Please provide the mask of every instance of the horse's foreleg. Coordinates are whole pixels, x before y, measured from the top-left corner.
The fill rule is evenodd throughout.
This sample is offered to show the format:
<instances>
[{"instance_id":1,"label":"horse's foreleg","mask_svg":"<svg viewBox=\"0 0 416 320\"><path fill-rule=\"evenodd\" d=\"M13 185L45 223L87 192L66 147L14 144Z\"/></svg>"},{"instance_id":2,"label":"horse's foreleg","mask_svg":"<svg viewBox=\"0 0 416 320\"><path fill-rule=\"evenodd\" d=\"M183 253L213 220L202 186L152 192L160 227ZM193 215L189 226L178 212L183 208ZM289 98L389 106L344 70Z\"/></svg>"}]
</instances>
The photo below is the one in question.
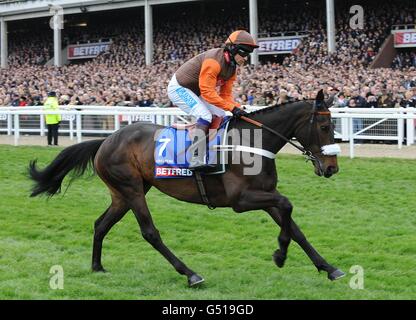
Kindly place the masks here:
<instances>
[{"instance_id":1,"label":"horse's foreleg","mask_svg":"<svg viewBox=\"0 0 416 320\"><path fill-rule=\"evenodd\" d=\"M141 231L143 238L147 241L169 261L173 266L177 272L188 277L188 282L189 286L193 286L197 284L202 283L204 279L186 266L183 262L176 257L163 242L158 231L155 226L145 200L144 194L138 194L136 197L131 199L130 202L131 207L140 226Z\"/></svg>"},{"instance_id":2,"label":"horse's foreleg","mask_svg":"<svg viewBox=\"0 0 416 320\"><path fill-rule=\"evenodd\" d=\"M247 190L241 194L239 200L233 207L234 211L241 212L251 210L262 209L266 210L266 208L273 207L278 208L281 213L279 222L281 227L281 231L278 237L278 241L280 250L276 250L273 256L274 261L279 267L283 267L285 261L287 256L288 247L291 239L290 233L291 227L291 215L293 207L289 200L284 196L275 191L271 192Z\"/></svg>"},{"instance_id":3,"label":"horse's foreleg","mask_svg":"<svg viewBox=\"0 0 416 320\"><path fill-rule=\"evenodd\" d=\"M96 220L94 227L93 254L92 252L92 270L98 272L96 271L101 271L105 272L101 262L102 246L103 240L106 235L113 226L125 215L129 208L124 201L113 196L112 203L108 209Z\"/></svg>"},{"instance_id":4,"label":"horse's foreleg","mask_svg":"<svg viewBox=\"0 0 416 320\"><path fill-rule=\"evenodd\" d=\"M309 257L320 272L322 270L327 272L329 280L335 280L340 278L345 275L342 271L334 267L328 263L326 261L314 248L307 240L305 236L300 229L292 219L291 224L290 234L292 239L299 244L304 251ZM282 218L280 213L277 208L269 208L265 210L269 214L278 225L281 225Z\"/></svg>"}]
</instances>

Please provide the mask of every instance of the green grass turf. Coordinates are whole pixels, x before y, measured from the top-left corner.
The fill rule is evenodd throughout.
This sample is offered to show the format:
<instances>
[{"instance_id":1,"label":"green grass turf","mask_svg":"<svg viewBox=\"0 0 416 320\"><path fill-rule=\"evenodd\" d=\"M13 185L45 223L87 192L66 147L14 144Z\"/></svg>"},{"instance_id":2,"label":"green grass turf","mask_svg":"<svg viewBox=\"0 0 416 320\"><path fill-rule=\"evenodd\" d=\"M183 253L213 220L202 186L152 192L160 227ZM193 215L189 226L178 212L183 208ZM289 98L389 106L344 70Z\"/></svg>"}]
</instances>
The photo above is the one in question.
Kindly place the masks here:
<instances>
[{"instance_id":1,"label":"green grass turf","mask_svg":"<svg viewBox=\"0 0 416 320\"><path fill-rule=\"evenodd\" d=\"M301 156L279 155L277 160L279 172L279 190L291 200L294 206L293 217L314 247L332 264L346 272L347 276L335 282L328 281L325 273L319 274L306 255L296 243L292 242L284 269L278 269L270 258L277 247L276 239L279 230L268 215L260 211L238 214L229 209L218 209L211 211L202 206L179 202L153 189L149 193L147 198L155 223L168 247L190 267L205 278L205 282L200 288L188 288L186 278L178 274L163 257L142 238L135 218L131 211L112 229L104 241L103 252L103 264L109 273L91 273L90 266L94 220L108 207L110 199L105 185L96 177L84 177L74 182L64 196L60 195L48 200L44 198L29 198L31 183L26 176L28 161L37 157L42 168L49 163L61 149L57 148L0 146L0 299L416 299L416 273L416 171L415 161L384 159L355 159L339 158L340 173L329 180L315 176L310 163L306 164ZM50 267L61 264L64 271L64 290L50 289ZM364 268L364 290L352 290L349 284L354 275L348 271L356 264Z\"/></svg>"}]
</instances>

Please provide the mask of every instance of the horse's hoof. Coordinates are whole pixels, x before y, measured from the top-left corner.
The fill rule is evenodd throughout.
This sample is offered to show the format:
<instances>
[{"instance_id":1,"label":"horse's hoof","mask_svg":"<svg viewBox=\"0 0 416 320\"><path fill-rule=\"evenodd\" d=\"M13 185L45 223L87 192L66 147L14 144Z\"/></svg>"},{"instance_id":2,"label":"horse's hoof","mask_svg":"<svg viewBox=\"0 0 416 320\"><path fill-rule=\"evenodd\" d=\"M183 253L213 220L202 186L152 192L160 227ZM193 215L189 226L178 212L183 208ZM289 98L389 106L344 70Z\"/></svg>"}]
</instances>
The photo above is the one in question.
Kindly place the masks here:
<instances>
[{"instance_id":1,"label":"horse's hoof","mask_svg":"<svg viewBox=\"0 0 416 320\"><path fill-rule=\"evenodd\" d=\"M276 265L280 268L282 268L284 265L286 258L286 257L281 254L280 250L276 250L273 255L273 259Z\"/></svg>"},{"instance_id":2,"label":"horse's hoof","mask_svg":"<svg viewBox=\"0 0 416 320\"><path fill-rule=\"evenodd\" d=\"M204 279L200 276L196 274L194 274L188 278L188 283L189 287L191 287L195 286L204 282Z\"/></svg>"},{"instance_id":3,"label":"horse's hoof","mask_svg":"<svg viewBox=\"0 0 416 320\"><path fill-rule=\"evenodd\" d=\"M99 265L101 266L93 266L92 269L93 272L104 272L102 273L108 272L102 267L104 266Z\"/></svg>"},{"instance_id":4,"label":"horse's hoof","mask_svg":"<svg viewBox=\"0 0 416 320\"><path fill-rule=\"evenodd\" d=\"M345 276L346 275L345 273L338 269L337 269L331 273L328 273L328 279L332 281L339 279Z\"/></svg>"}]
</instances>

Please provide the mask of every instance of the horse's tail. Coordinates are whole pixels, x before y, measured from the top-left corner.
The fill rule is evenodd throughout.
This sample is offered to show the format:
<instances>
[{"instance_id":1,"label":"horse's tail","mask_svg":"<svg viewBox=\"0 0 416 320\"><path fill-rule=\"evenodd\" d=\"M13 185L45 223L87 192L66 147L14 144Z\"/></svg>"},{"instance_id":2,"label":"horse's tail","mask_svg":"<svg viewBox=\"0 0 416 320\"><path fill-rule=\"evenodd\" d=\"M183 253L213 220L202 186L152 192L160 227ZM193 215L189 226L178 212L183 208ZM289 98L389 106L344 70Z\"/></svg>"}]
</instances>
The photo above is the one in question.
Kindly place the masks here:
<instances>
[{"instance_id":1,"label":"horse's tail","mask_svg":"<svg viewBox=\"0 0 416 320\"><path fill-rule=\"evenodd\" d=\"M28 169L30 178L36 182L32 189L31 198L45 192L48 196L53 196L61 191L61 185L64 178L70 171L74 170L71 181L76 178L82 176L88 167L93 165L93 161L98 150L104 140L93 140L80 143L66 148L58 154L58 155L44 170L38 170L36 167L37 160L30 161L29 167Z\"/></svg>"}]
</instances>

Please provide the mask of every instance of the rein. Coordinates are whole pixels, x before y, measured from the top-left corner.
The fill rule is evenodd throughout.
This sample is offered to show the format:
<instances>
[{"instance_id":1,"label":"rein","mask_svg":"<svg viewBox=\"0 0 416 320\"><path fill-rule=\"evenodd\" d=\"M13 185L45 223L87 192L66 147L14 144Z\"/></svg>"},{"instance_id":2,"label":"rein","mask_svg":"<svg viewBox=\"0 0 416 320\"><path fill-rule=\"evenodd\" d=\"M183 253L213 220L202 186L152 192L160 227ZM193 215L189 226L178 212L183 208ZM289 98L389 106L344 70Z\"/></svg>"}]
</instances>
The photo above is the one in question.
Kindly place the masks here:
<instances>
[{"instance_id":1,"label":"rein","mask_svg":"<svg viewBox=\"0 0 416 320\"><path fill-rule=\"evenodd\" d=\"M301 152L302 152L302 155L306 156L307 160L315 161L318 160L315 156L313 156L311 151L307 150L301 146L298 145L293 142L278 132L265 125L262 123L255 120L249 118L245 116L241 116L240 118L245 121L254 125L260 128L264 129L277 136L286 141L286 142L290 144Z\"/></svg>"}]
</instances>

